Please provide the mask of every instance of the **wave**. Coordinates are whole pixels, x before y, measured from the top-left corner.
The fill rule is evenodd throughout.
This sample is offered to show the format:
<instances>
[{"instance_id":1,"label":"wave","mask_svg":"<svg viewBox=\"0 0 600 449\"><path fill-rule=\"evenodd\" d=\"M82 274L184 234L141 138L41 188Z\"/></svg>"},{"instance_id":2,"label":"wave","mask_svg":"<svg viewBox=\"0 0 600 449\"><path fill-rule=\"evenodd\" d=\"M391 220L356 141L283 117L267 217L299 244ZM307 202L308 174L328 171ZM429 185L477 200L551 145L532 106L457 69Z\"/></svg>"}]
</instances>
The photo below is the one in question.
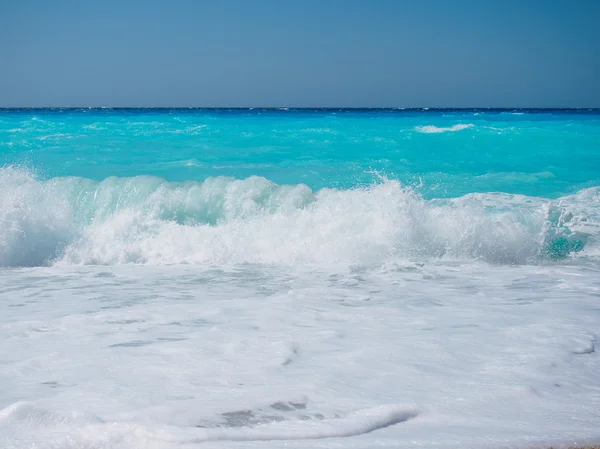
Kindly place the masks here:
<instances>
[{"instance_id":1,"label":"wave","mask_svg":"<svg viewBox=\"0 0 600 449\"><path fill-rule=\"evenodd\" d=\"M343 415L325 416L319 413L314 416L304 414L296 415L280 408L272 408L265 417L260 417L261 409L254 416L254 411L234 411L221 415L221 422L207 422L195 427L180 427L163 426L159 429L148 428L136 423L115 421L108 423L94 414L73 411L64 413L38 406L31 402L20 401L0 410L0 427L27 429L34 431L38 428L54 429L59 426L63 429L71 427L68 447L107 447L103 444L95 445L89 439L90 435L100 435L112 437L110 441L116 441L126 435L127 447L146 447L149 441L158 443L155 447L163 447L170 443L193 445L214 441L256 441L301 440L350 437L364 434L387 427L403 423L418 416L420 411L415 407L396 404L386 404L357 410ZM271 407L293 407L279 401ZM131 446L139 434L141 445ZM61 444L56 444L52 447L66 447ZM257 420L260 425L252 422Z\"/></svg>"},{"instance_id":2,"label":"wave","mask_svg":"<svg viewBox=\"0 0 600 449\"><path fill-rule=\"evenodd\" d=\"M39 180L25 169L0 168L0 266L30 266L54 264L246 264L381 264L393 259L423 259L440 258L477 259L498 264L539 263L547 260L597 255L600 232L600 192L596 187L556 200L499 193L471 194L459 198L427 200L397 181L386 180L368 187L345 190L325 189L314 191L304 185L279 185L257 176L241 180L223 177L209 178L203 182L171 183L157 177L107 178L101 182L72 177Z\"/></svg>"},{"instance_id":3,"label":"wave","mask_svg":"<svg viewBox=\"0 0 600 449\"><path fill-rule=\"evenodd\" d=\"M431 125L419 126L415 127L415 130L421 133L431 134L436 133L455 132L470 128L476 126L473 124L457 124L450 127L439 127Z\"/></svg>"}]
</instances>

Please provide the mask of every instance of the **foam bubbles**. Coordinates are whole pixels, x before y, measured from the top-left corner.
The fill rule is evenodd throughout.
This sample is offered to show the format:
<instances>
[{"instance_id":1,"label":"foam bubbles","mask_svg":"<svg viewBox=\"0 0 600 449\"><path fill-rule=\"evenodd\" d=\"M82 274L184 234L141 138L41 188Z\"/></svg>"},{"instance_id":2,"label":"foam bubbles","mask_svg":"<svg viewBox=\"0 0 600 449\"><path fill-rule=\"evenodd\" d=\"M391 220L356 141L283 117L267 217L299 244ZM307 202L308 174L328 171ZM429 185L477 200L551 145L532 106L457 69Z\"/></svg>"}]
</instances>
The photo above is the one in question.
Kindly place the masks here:
<instances>
[{"instance_id":1,"label":"foam bubbles","mask_svg":"<svg viewBox=\"0 0 600 449\"><path fill-rule=\"evenodd\" d=\"M56 257L71 238L73 230L72 215L69 207L64 198L57 196L43 184L37 182L31 174L24 170L9 167L0 169L0 266L34 266L44 264Z\"/></svg>"},{"instance_id":2,"label":"foam bubbles","mask_svg":"<svg viewBox=\"0 0 600 449\"><path fill-rule=\"evenodd\" d=\"M314 192L304 185L278 185L256 176L241 180L223 177L209 178L204 182L169 183L157 177L109 178L99 183L81 178L57 178L40 182L26 171L9 168L0 171L0 264L6 266L38 265L50 262L65 264L215 264L381 264L391 259L464 258L503 264L534 263L545 258L565 258L584 249L595 249L600 231L600 206L598 189L591 189L556 201L497 193L473 194L454 199L425 201L419 194L396 181L386 180L368 187L347 190L325 189Z\"/></svg>"},{"instance_id":3,"label":"foam bubbles","mask_svg":"<svg viewBox=\"0 0 600 449\"><path fill-rule=\"evenodd\" d=\"M457 124L450 127L438 127L433 125L419 126L415 127L415 130L421 133L430 134L450 132L455 132L463 130L474 127L474 124Z\"/></svg>"}]
</instances>

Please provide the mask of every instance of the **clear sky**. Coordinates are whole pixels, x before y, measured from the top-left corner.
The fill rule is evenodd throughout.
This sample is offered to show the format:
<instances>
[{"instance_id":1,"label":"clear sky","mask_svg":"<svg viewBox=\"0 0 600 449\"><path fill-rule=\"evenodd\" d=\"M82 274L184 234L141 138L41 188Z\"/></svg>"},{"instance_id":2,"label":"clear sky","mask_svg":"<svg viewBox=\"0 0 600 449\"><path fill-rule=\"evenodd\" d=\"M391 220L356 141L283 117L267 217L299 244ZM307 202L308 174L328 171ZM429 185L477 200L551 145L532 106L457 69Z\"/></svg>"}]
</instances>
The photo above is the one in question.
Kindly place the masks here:
<instances>
[{"instance_id":1,"label":"clear sky","mask_svg":"<svg viewBox=\"0 0 600 449\"><path fill-rule=\"evenodd\" d=\"M67 106L149 106L446 107L600 107L600 0L155 0L0 0L0 107Z\"/></svg>"}]
</instances>

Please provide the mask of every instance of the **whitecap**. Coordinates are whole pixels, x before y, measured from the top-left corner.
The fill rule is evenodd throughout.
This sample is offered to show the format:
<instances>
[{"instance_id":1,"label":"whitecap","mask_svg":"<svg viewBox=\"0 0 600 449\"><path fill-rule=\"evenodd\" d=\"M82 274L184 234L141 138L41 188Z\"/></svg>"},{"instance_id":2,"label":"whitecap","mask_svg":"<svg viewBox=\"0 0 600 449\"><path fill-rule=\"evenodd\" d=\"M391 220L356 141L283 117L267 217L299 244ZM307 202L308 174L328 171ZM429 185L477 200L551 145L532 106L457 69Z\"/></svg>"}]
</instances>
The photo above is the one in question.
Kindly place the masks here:
<instances>
[{"instance_id":1,"label":"whitecap","mask_svg":"<svg viewBox=\"0 0 600 449\"><path fill-rule=\"evenodd\" d=\"M439 127L432 125L418 126L413 129L421 133L430 134L450 132L455 132L474 127L474 124L457 124L450 127Z\"/></svg>"}]
</instances>

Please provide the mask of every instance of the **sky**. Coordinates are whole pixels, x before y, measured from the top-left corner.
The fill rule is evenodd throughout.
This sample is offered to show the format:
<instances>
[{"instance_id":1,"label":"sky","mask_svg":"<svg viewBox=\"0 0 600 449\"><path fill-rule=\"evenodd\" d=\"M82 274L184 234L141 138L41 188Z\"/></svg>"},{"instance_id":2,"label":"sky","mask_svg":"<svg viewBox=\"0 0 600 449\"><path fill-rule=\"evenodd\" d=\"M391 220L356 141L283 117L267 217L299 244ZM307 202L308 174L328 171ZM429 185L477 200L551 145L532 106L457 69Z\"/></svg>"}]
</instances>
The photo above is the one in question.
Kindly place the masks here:
<instances>
[{"instance_id":1,"label":"sky","mask_svg":"<svg viewBox=\"0 0 600 449\"><path fill-rule=\"evenodd\" d=\"M358 107L600 107L600 0L175 0L0 0L0 107Z\"/></svg>"}]
</instances>

